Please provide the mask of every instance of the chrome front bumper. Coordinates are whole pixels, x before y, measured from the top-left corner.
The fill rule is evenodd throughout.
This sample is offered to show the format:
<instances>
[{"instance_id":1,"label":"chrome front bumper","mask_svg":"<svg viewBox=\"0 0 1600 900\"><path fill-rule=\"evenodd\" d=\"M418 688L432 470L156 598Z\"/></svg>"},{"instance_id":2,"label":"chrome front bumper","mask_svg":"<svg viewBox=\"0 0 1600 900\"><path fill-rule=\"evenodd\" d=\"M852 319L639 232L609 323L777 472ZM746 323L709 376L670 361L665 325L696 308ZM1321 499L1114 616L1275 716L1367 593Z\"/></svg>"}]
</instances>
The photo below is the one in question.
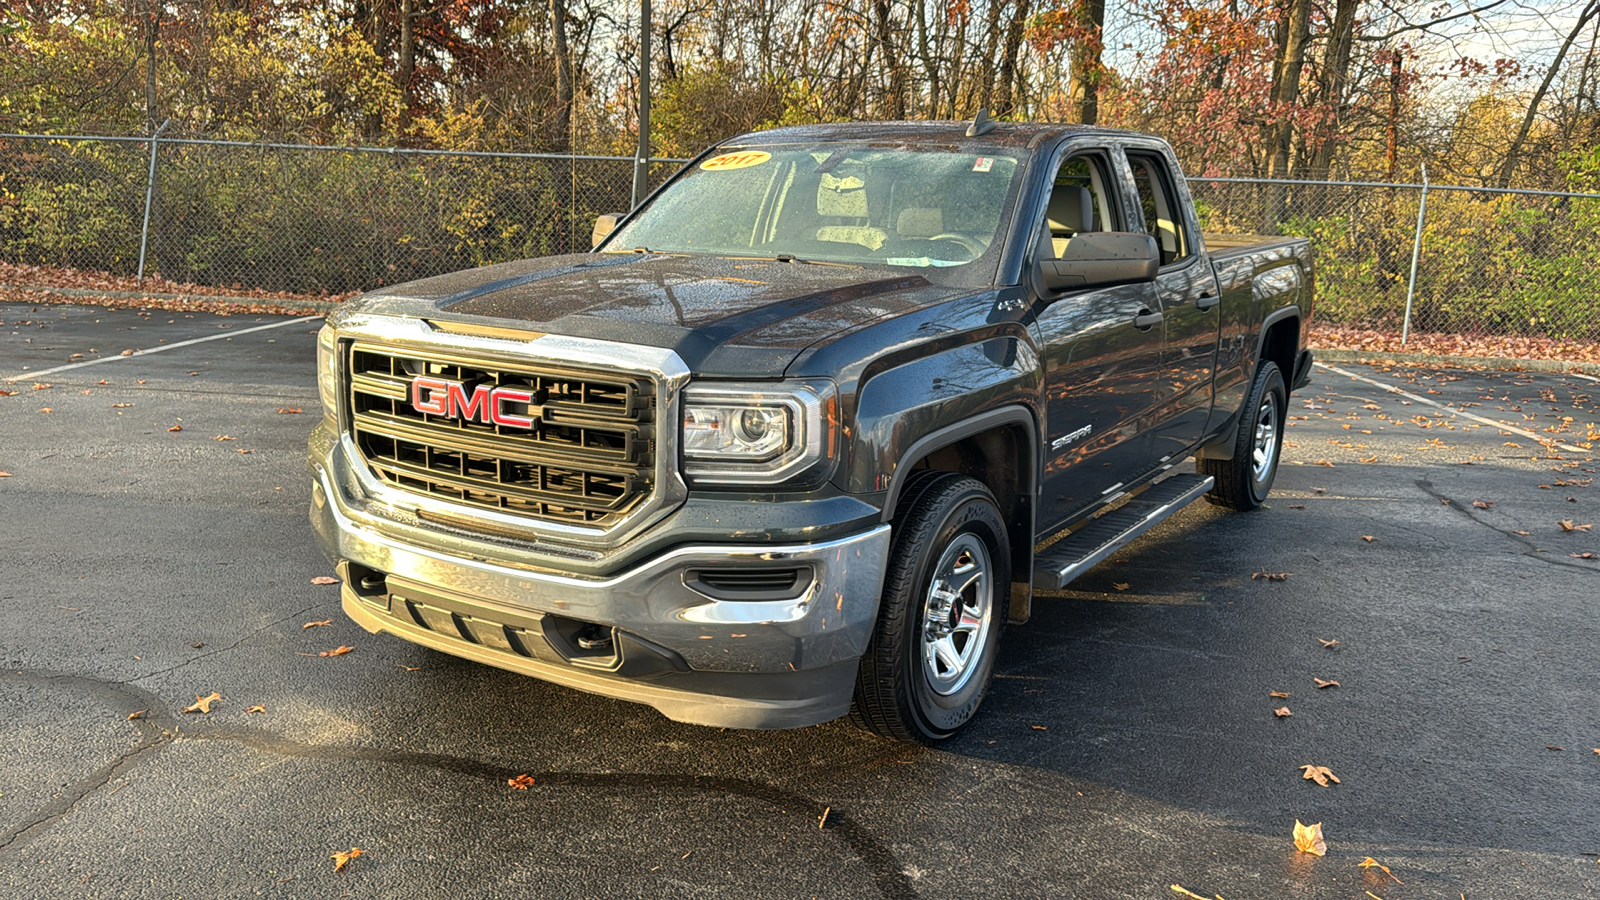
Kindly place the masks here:
<instances>
[{"instance_id":1,"label":"chrome front bumper","mask_svg":"<svg viewBox=\"0 0 1600 900\"><path fill-rule=\"evenodd\" d=\"M794 727L827 721L848 711L857 666L874 626L889 547L888 525L828 542L772 545L740 543L681 546L600 578L559 572L547 554L536 558L508 547L461 540L458 552L446 552L437 533L427 543L400 538L409 527L362 508L363 502L341 490L344 442L313 437L311 521L324 550L344 574L343 608L368 631L382 631L456 655L583 690L648 704L675 720L726 727ZM798 569L810 577L785 599L717 599L692 586L691 569ZM598 625L609 636L611 653L598 654L576 648L572 629Z\"/></svg>"}]
</instances>

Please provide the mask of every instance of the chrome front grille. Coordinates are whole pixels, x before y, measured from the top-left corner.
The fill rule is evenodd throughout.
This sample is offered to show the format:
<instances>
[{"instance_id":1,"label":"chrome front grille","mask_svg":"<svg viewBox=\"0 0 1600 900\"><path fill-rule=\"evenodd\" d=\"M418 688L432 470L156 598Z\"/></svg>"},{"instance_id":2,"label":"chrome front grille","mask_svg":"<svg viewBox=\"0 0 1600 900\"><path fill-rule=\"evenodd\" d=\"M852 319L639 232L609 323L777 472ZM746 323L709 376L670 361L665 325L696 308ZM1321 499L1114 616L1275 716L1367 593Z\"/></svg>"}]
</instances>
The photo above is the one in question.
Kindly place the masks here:
<instances>
[{"instance_id":1,"label":"chrome front grille","mask_svg":"<svg viewBox=\"0 0 1600 900\"><path fill-rule=\"evenodd\" d=\"M606 528L615 525L649 498L655 488L656 391L649 377L564 366L466 357L440 351L387 347L356 340L346 349L348 419L352 437L365 463L384 483L421 495L543 522ZM467 395L481 386L527 392L531 400L500 403L506 419L531 420L531 425L483 423L463 416L420 412L413 403L413 382L417 377L462 385Z\"/></svg>"}]
</instances>

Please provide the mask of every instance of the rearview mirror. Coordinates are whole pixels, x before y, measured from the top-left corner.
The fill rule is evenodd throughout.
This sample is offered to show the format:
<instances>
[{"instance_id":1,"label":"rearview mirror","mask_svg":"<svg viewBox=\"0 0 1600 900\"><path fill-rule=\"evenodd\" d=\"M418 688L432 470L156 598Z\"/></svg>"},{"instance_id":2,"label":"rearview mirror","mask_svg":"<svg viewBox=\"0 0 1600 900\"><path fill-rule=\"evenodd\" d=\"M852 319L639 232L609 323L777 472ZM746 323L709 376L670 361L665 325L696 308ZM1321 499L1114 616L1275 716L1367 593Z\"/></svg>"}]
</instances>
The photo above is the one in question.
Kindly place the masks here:
<instances>
[{"instance_id":1,"label":"rearview mirror","mask_svg":"<svg viewBox=\"0 0 1600 900\"><path fill-rule=\"evenodd\" d=\"M617 224L625 214L618 213L600 214L596 220L591 233L591 247L597 246L615 229Z\"/></svg>"},{"instance_id":2,"label":"rearview mirror","mask_svg":"<svg viewBox=\"0 0 1600 900\"><path fill-rule=\"evenodd\" d=\"M1039 281L1049 293L1153 281L1159 266L1159 250L1155 239L1148 234L1112 232L1088 232L1078 234L1069 240L1060 259L1041 259L1036 266Z\"/></svg>"}]
</instances>

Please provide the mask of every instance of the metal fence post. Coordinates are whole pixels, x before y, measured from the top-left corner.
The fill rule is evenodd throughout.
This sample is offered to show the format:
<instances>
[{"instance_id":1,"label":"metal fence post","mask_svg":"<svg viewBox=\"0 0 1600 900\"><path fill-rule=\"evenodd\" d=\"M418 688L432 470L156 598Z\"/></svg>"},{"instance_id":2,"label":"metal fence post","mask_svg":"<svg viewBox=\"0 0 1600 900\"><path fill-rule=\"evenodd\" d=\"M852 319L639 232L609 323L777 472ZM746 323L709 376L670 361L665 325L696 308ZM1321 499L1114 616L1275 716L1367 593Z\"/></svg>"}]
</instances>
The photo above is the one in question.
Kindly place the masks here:
<instances>
[{"instance_id":1,"label":"metal fence post","mask_svg":"<svg viewBox=\"0 0 1600 900\"><path fill-rule=\"evenodd\" d=\"M1425 160L1421 165L1422 186L1414 242L1403 322L1401 345L1405 346L1408 340L1420 252L1422 241L1428 191L1429 186Z\"/></svg>"},{"instance_id":2,"label":"metal fence post","mask_svg":"<svg viewBox=\"0 0 1600 900\"><path fill-rule=\"evenodd\" d=\"M155 189L155 178L159 138L171 122L169 117L151 136L146 199L144 210L136 285L142 286L148 242L150 221Z\"/></svg>"}]
</instances>

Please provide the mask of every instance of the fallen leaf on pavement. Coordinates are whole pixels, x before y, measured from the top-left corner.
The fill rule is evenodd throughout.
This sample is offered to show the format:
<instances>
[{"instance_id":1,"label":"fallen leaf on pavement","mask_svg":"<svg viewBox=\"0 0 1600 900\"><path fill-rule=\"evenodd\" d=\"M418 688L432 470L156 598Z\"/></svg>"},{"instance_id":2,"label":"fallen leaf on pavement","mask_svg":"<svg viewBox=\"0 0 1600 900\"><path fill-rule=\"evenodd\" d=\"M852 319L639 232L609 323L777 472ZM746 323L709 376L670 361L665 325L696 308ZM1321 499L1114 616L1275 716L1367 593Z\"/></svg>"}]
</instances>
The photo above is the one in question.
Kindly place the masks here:
<instances>
[{"instance_id":1,"label":"fallen leaf on pavement","mask_svg":"<svg viewBox=\"0 0 1600 900\"><path fill-rule=\"evenodd\" d=\"M136 351L133 349L129 349L122 351L119 355L124 357L133 355Z\"/></svg>"},{"instance_id":2,"label":"fallen leaf on pavement","mask_svg":"<svg viewBox=\"0 0 1600 900\"><path fill-rule=\"evenodd\" d=\"M115 403L111 404L111 408L127 408L135 405L132 403Z\"/></svg>"},{"instance_id":3,"label":"fallen leaf on pavement","mask_svg":"<svg viewBox=\"0 0 1600 900\"><path fill-rule=\"evenodd\" d=\"M277 413L282 414L298 414L302 412L301 408L289 407L282 408L277 408Z\"/></svg>"},{"instance_id":4,"label":"fallen leaf on pavement","mask_svg":"<svg viewBox=\"0 0 1600 900\"><path fill-rule=\"evenodd\" d=\"M1177 884L1170 885L1171 891L1183 897L1192 898L1192 900L1213 900L1209 898L1194 893Z\"/></svg>"},{"instance_id":5,"label":"fallen leaf on pavement","mask_svg":"<svg viewBox=\"0 0 1600 900\"><path fill-rule=\"evenodd\" d=\"M179 432L183 430L182 425L173 425L166 430L169 432Z\"/></svg>"},{"instance_id":6,"label":"fallen leaf on pavement","mask_svg":"<svg viewBox=\"0 0 1600 900\"><path fill-rule=\"evenodd\" d=\"M183 712L188 713L198 712L204 714L209 714L211 704L223 699L219 693L213 691L208 696L202 697L198 695L194 704L184 709Z\"/></svg>"},{"instance_id":7,"label":"fallen leaf on pavement","mask_svg":"<svg viewBox=\"0 0 1600 900\"><path fill-rule=\"evenodd\" d=\"M1552 745L1546 745L1546 749L1554 751L1563 751L1564 747Z\"/></svg>"},{"instance_id":8,"label":"fallen leaf on pavement","mask_svg":"<svg viewBox=\"0 0 1600 900\"><path fill-rule=\"evenodd\" d=\"M1369 543L1373 542L1377 540L1375 536L1371 535L1362 535L1361 540Z\"/></svg>"},{"instance_id":9,"label":"fallen leaf on pavement","mask_svg":"<svg viewBox=\"0 0 1600 900\"><path fill-rule=\"evenodd\" d=\"M1277 691L1272 691L1268 693L1271 698L1286 699L1291 696L1289 692Z\"/></svg>"},{"instance_id":10,"label":"fallen leaf on pavement","mask_svg":"<svg viewBox=\"0 0 1600 900\"><path fill-rule=\"evenodd\" d=\"M32 389L36 391L50 389L53 385L46 383L39 383L37 382L33 384Z\"/></svg>"},{"instance_id":11,"label":"fallen leaf on pavement","mask_svg":"<svg viewBox=\"0 0 1600 900\"><path fill-rule=\"evenodd\" d=\"M1296 819L1293 836L1296 849L1301 852L1320 856L1324 856L1326 852L1326 844L1323 836L1321 823L1309 826L1304 825Z\"/></svg>"},{"instance_id":12,"label":"fallen leaf on pavement","mask_svg":"<svg viewBox=\"0 0 1600 900\"><path fill-rule=\"evenodd\" d=\"M319 652L318 657L332 657L345 655L352 651L353 647L343 645L330 650Z\"/></svg>"},{"instance_id":13,"label":"fallen leaf on pavement","mask_svg":"<svg viewBox=\"0 0 1600 900\"><path fill-rule=\"evenodd\" d=\"M1322 646L1329 649L1333 649L1340 646L1340 641L1336 639L1326 640L1318 638L1318 639Z\"/></svg>"},{"instance_id":14,"label":"fallen leaf on pavement","mask_svg":"<svg viewBox=\"0 0 1600 900\"><path fill-rule=\"evenodd\" d=\"M1292 716L1292 713L1288 707L1284 706L1273 710L1274 714L1278 717L1287 717Z\"/></svg>"},{"instance_id":15,"label":"fallen leaf on pavement","mask_svg":"<svg viewBox=\"0 0 1600 900\"><path fill-rule=\"evenodd\" d=\"M1113 588L1118 591L1125 591L1129 589L1130 585L1129 583L1114 583Z\"/></svg>"},{"instance_id":16,"label":"fallen leaf on pavement","mask_svg":"<svg viewBox=\"0 0 1600 900\"><path fill-rule=\"evenodd\" d=\"M317 576L311 579L310 583L320 585L336 584L340 583L340 579L330 576Z\"/></svg>"},{"instance_id":17,"label":"fallen leaf on pavement","mask_svg":"<svg viewBox=\"0 0 1600 900\"><path fill-rule=\"evenodd\" d=\"M1330 783L1337 784L1341 782L1328 767L1310 764L1299 767L1302 771L1304 780L1315 781L1319 786L1328 787Z\"/></svg>"},{"instance_id":18,"label":"fallen leaf on pavement","mask_svg":"<svg viewBox=\"0 0 1600 900\"><path fill-rule=\"evenodd\" d=\"M1030 727L1032 730L1041 731L1047 731L1047 726L1035 724L1031 724Z\"/></svg>"},{"instance_id":19,"label":"fallen leaf on pavement","mask_svg":"<svg viewBox=\"0 0 1600 900\"><path fill-rule=\"evenodd\" d=\"M514 789L521 790L527 790L536 783L534 778L524 773L508 780L507 784Z\"/></svg>"},{"instance_id":20,"label":"fallen leaf on pavement","mask_svg":"<svg viewBox=\"0 0 1600 900\"><path fill-rule=\"evenodd\" d=\"M1375 868L1379 869L1386 875L1394 879L1395 883L1403 884L1405 883L1392 873L1389 868L1377 862L1376 860L1369 856L1357 865L1363 868Z\"/></svg>"},{"instance_id":21,"label":"fallen leaf on pavement","mask_svg":"<svg viewBox=\"0 0 1600 900\"><path fill-rule=\"evenodd\" d=\"M228 435L218 435L213 437L213 441L233 441L237 439L233 437Z\"/></svg>"},{"instance_id":22,"label":"fallen leaf on pavement","mask_svg":"<svg viewBox=\"0 0 1600 900\"><path fill-rule=\"evenodd\" d=\"M349 850L332 853L329 858L335 860L335 872L340 871L353 859L361 855L365 852L361 848L353 847Z\"/></svg>"},{"instance_id":23,"label":"fallen leaf on pavement","mask_svg":"<svg viewBox=\"0 0 1600 900\"><path fill-rule=\"evenodd\" d=\"M414 667L397 664L397 666L409 672L419 671L421 667Z\"/></svg>"},{"instance_id":24,"label":"fallen leaf on pavement","mask_svg":"<svg viewBox=\"0 0 1600 900\"><path fill-rule=\"evenodd\" d=\"M308 629L312 627L327 626L331 626L331 618L330 620L312 621L304 623L302 627L303 629Z\"/></svg>"},{"instance_id":25,"label":"fallen leaf on pavement","mask_svg":"<svg viewBox=\"0 0 1600 900\"><path fill-rule=\"evenodd\" d=\"M1488 509L1495 505L1493 501L1475 500L1473 502L1473 507L1481 509Z\"/></svg>"},{"instance_id":26,"label":"fallen leaf on pavement","mask_svg":"<svg viewBox=\"0 0 1600 900\"><path fill-rule=\"evenodd\" d=\"M258 705L256 706L252 706L246 709L247 714L265 714L266 710L264 706Z\"/></svg>"},{"instance_id":27,"label":"fallen leaf on pavement","mask_svg":"<svg viewBox=\"0 0 1600 900\"><path fill-rule=\"evenodd\" d=\"M1268 573L1264 567L1258 572L1252 573L1251 578L1254 580L1263 579L1269 581L1285 582L1292 573Z\"/></svg>"},{"instance_id":28,"label":"fallen leaf on pavement","mask_svg":"<svg viewBox=\"0 0 1600 900\"><path fill-rule=\"evenodd\" d=\"M1581 553L1571 553L1569 556L1580 559L1591 559L1595 558L1595 554L1592 552L1585 552ZM0 473L0 477L4 477L5 473Z\"/></svg>"},{"instance_id":29,"label":"fallen leaf on pavement","mask_svg":"<svg viewBox=\"0 0 1600 900\"><path fill-rule=\"evenodd\" d=\"M1564 532L1586 532L1593 528L1593 524L1576 524L1571 520L1561 520L1558 524Z\"/></svg>"},{"instance_id":30,"label":"fallen leaf on pavement","mask_svg":"<svg viewBox=\"0 0 1600 900\"><path fill-rule=\"evenodd\" d=\"M148 710L143 709L132 713L127 716L127 721L131 721L142 718ZM1600 754L1600 751L1596 752Z\"/></svg>"},{"instance_id":31,"label":"fallen leaf on pavement","mask_svg":"<svg viewBox=\"0 0 1600 900\"><path fill-rule=\"evenodd\" d=\"M1341 687L1340 682L1333 680L1324 680L1314 676L1313 679L1318 689L1323 689L1331 687Z\"/></svg>"}]
</instances>

